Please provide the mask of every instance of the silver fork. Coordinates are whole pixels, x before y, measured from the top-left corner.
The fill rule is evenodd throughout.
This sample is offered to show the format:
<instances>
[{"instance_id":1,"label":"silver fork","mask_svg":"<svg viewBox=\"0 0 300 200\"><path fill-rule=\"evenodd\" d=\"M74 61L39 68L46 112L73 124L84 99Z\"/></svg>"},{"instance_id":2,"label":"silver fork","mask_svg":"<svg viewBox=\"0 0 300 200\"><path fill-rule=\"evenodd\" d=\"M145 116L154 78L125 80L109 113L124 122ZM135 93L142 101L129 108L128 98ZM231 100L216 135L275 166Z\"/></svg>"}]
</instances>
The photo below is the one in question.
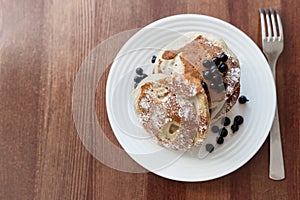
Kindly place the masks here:
<instances>
[{"instance_id":1,"label":"silver fork","mask_svg":"<svg viewBox=\"0 0 300 200\"><path fill-rule=\"evenodd\" d=\"M282 51L284 46L283 31L282 25L278 9L274 10L272 8L268 9L263 9L259 9L260 14L262 35L262 43L263 51L267 58L273 74L274 79L276 82L276 66L277 60ZM278 109L276 105L276 111L275 116L272 127L270 133L270 158L269 173L269 177L274 180L281 180L285 178L285 174L283 157L281 140L279 118ZM264 24L266 20L266 25ZM267 26L267 31L265 30Z\"/></svg>"}]
</instances>

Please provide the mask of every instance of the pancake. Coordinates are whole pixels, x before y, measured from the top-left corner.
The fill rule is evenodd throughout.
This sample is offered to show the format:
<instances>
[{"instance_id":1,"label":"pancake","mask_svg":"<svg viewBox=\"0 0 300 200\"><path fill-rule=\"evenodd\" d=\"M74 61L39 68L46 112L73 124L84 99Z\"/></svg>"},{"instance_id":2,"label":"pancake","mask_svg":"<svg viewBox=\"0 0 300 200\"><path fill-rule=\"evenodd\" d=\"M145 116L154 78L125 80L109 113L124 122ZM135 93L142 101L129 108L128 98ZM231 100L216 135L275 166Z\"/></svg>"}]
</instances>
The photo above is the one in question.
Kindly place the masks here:
<instances>
[{"instance_id":1,"label":"pancake","mask_svg":"<svg viewBox=\"0 0 300 200\"><path fill-rule=\"evenodd\" d=\"M205 138L209 127L210 119L207 97L201 84L201 80L194 77L190 74L187 76L177 75L153 74L142 81L134 91L134 101L135 111L142 125L147 132L154 135L160 145L175 150L187 150L195 146L201 145Z\"/></svg>"},{"instance_id":2,"label":"pancake","mask_svg":"<svg viewBox=\"0 0 300 200\"><path fill-rule=\"evenodd\" d=\"M238 59L235 54L231 51L223 40L211 34L196 32L189 32L184 35L165 47L158 55L156 60L156 64L153 70L153 74L159 73L168 74L166 75L180 74L188 78L190 76L205 82L208 87L207 93L209 105L211 112L211 118L215 120L219 119L224 113L229 112L236 102L240 92L240 67ZM214 57L218 57L224 52L228 57L226 64L228 68L227 74L217 73L218 78L222 80L222 85L224 82L223 90L216 90L211 88L212 80L207 80L203 78L203 73L208 69L203 64L203 60L210 60ZM191 68L193 72L191 76Z\"/></svg>"}]
</instances>

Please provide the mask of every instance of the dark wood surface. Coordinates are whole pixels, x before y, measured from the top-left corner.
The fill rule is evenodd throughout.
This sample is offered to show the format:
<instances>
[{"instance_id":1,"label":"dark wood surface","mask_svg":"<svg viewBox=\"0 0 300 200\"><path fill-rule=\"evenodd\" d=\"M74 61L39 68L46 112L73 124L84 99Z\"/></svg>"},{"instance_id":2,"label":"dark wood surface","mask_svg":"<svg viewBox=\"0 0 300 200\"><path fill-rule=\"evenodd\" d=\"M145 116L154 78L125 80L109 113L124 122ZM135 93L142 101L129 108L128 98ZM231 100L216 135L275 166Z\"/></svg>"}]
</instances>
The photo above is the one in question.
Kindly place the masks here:
<instances>
[{"instance_id":1,"label":"dark wood surface","mask_svg":"<svg viewBox=\"0 0 300 200\"><path fill-rule=\"evenodd\" d=\"M300 125L300 69L300 36L299 11L300 4L298 0L247 0L190 0L167 0L163 1L153 0L44 0L0 0L0 200L23 199L182 199L289 199L293 200L300 199L300 157L299 137ZM240 169L224 177L215 180L199 183L184 183L165 179L151 173L135 174L120 172L105 166L99 162L86 150L77 134L72 117L72 93L74 81L83 60L96 45L115 34L130 29L142 27L160 18L181 13L195 13L208 15L222 19L238 27L252 38L261 47L258 7L278 7L281 12L285 37L285 49L278 62L277 79L279 105L286 172L286 179L282 181L273 181L268 178L269 141L267 140L255 156ZM105 108L104 94L107 71L101 80L97 92L97 110L107 135L116 143L105 112L99 112Z\"/></svg>"}]
</instances>

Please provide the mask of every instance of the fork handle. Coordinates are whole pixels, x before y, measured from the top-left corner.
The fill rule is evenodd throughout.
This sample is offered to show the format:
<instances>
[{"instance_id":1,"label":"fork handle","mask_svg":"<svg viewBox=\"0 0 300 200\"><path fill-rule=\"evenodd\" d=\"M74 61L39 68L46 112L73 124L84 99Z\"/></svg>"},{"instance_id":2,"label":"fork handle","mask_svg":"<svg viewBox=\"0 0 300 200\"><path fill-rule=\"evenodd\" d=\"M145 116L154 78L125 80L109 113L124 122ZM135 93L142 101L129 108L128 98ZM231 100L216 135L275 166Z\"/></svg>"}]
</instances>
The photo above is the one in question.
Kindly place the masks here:
<instances>
[{"instance_id":1,"label":"fork handle","mask_svg":"<svg viewBox=\"0 0 300 200\"><path fill-rule=\"evenodd\" d=\"M269 177L274 180L281 180L285 178L285 173L283 157L281 140L280 131L279 119L278 110L276 106L276 111L275 116L272 127L270 133L270 160L269 173Z\"/></svg>"},{"instance_id":2,"label":"fork handle","mask_svg":"<svg viewBox=\"0 0 300 200\"><path fill-rule=\"evenodd\" d=\"M274 119L272 127L270 133L270 160L269 173L269 177L274 180L281 180L285 178L285 173L283 156L280 131L279 116L278 111L278 107L276 104L276 110ZM270 62L269 64L272 70L273 74L274 80L276 80L276 63L277 59L275 59L274 62Z\"/></svg>"}]
</instances>

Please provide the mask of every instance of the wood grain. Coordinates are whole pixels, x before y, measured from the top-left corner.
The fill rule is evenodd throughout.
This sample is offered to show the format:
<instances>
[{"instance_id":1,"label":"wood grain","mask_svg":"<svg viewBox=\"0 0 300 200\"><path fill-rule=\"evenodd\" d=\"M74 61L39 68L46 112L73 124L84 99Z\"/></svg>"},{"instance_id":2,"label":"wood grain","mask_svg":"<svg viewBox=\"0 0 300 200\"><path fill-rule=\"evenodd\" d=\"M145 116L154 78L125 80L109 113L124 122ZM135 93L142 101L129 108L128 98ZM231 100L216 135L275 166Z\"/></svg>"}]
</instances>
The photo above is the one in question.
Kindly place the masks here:
<instances>
[{"instance_id":1,"label":"wood grain","mask_svg":"<svg viewBox=\"0 0 300 200\"><path fill-rule=\"evenodd\" d=\"M300 73L299 69L300 57L300 43L298 35L300 28L298 17L300 2L296 0L262 0L219 0L167 0L163 1L153 0L67 0L63 1L55 0L29 0L25 1L13 0L0 0L0 200L24 199L184 199L300 199L300 165L300 146L299 142L300 120ZM279 7L284 27L285 49L278 62L277 79L277 90L282 132L282 138L286 168L286 179L278 182L268 179L269 142L267 140L255 156L240 169L224 177L210 181L198 183L184 183L165 179L151 173L135 174L116 171L100 163L86 150L78 135L72 117L72 92L75 79L81 64L94 47L114 34L127 30L142 27L160 18L181 13L195 13L213 16L231 23L239 28L252 38L261 47L258 7ZM110 127L106 112L102 112L105 108L105 89L108 69L99 82L96 95L96 108L98 117L106 134L111 141L118 144Z\"/></svg>"}]
</instances>

